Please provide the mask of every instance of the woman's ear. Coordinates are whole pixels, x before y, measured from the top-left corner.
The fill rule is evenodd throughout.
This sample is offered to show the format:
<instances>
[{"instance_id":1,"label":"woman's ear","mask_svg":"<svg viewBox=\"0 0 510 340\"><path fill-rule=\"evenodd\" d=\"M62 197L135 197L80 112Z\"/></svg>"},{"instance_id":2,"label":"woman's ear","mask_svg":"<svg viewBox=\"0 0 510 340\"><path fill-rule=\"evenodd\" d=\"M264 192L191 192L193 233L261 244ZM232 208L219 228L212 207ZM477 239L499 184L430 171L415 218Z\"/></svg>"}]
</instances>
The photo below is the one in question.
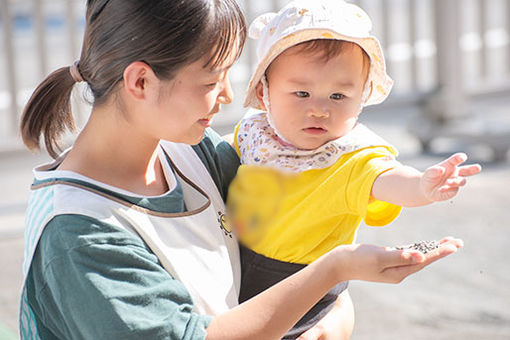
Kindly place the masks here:
<instances>
[{"instance_id":1,"label":"woman's ear","mask_svg":"<svg viewBox=\"0 0 510 340\"><path fill-rule=\"evenodd\" d=\"M150 66L143 62L138 61L130 64L124 71L123 77L124 87L126 94L130 96L136 100L144 100L148 98L151 90L155 88L155 86L159 81Z\"/></svg>"},{"instance_id":2,"label":"woman's ear","mask_svg":"<svg viewBox=\"0 0 510 340\"><path fill-rule=\"evenodd\" d=\"M258 100L260 106L262 110L267 111L267 109L263 100L263 86L262 82L259 82L257 86L256 85L255 93Z\"/></svg>"}]
</instances>

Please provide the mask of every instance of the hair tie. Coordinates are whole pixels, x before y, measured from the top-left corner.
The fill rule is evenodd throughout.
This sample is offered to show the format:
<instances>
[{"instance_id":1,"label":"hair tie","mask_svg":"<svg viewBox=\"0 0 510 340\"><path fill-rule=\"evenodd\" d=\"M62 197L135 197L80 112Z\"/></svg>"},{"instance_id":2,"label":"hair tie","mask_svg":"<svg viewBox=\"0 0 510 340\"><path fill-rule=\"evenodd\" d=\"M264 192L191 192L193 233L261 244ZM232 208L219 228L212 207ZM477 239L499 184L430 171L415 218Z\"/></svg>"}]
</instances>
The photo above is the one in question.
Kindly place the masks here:
<instances>
[{"instance_id":1,"label":"hair tie","mask_svg":"<svg viewBox=\"0 0 510 340\"><path fill-rule=\"evenodd\" d=\"M79 61L80 60L76 61L70 66L70 73L75 82L83 82L84 80L80 72L79 67Z\"/></svg>"}]
</instances>

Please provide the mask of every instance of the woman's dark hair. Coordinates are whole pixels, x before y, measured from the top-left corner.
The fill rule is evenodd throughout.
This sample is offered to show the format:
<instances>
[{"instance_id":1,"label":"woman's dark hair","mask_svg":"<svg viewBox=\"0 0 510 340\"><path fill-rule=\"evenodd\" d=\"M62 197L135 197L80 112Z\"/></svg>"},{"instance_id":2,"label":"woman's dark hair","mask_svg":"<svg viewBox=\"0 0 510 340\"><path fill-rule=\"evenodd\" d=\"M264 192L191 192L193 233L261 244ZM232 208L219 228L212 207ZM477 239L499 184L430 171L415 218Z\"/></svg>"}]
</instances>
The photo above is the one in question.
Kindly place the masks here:
<instances>
[{"instance_id":1,"label":"woman's dark hair","mask_svg":"<svg viewBox=\"0 0 510 340\"><path fill-rule=\"evenodd\" d=\"M214 69L232 58L231 52L236 51L236 58L240 56L246 37L246 27L245 18L235 0L88 0L87 4L85 33L79 65L80 76L87 82L94 99L94 106L104 103L113 93L122 79L125 68L135 61L142 61L148 64L159 79L170 80L180 68L205 57L209 57L204 67ZM74 121L71 110L70 97L75 81L71 75L69 67L63 67L50 74L35 90L25 108L22 116L20 128L24 143L30 149L39 149L39 138L44 134L44 143L49 154L55 159L60 150L59 143L60 138L67 129L74 130Z\"/></svg>"}]
</instances>

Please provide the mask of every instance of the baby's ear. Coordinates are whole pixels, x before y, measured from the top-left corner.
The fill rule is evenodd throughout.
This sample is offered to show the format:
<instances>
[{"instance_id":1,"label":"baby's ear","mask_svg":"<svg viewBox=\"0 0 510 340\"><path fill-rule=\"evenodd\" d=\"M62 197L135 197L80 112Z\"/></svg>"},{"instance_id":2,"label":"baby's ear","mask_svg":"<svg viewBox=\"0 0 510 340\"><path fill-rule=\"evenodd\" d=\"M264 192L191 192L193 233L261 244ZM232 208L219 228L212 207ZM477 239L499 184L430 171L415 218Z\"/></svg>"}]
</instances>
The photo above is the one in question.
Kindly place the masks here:
<instances>
[{"instance_id":1,"label":"baby's ear","mask_svg":"<svg viewBox=\"0 0 510 340\"><path fill-rule=\"evenodd\" d=\"M255 92L257 98L260 106L262 110L267 111L267 109L263 100L263 86L262 82L259 82L256 87Z\"/></svg>"}]
</instances>

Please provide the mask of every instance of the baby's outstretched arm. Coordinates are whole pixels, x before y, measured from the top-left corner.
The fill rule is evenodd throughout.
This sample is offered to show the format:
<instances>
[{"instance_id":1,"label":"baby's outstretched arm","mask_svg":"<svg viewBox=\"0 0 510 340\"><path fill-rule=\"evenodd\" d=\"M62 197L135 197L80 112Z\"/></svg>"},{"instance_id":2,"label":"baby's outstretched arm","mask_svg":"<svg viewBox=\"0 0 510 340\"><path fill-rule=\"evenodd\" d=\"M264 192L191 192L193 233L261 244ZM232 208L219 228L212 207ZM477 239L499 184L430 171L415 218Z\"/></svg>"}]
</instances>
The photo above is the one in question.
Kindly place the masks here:
<instances>
[{"instance_id":1,"label":"baby's outstretched arm","mask_svg":"<svg viewBox=\"0 0 510 340\"><path fill-rule=\"evenodd\" d=\"M422 206L433 202L446 200L450 199L456 195L460 188L466 184L466 177L474 175L481 171L481 166L476 164L460 166L467 160L467 156L463 153L458 153L451 156L447 159L421 172L409 166L399 166L380 175L375 181L372 188L372 196L376 199L407 207Z\"/></svg>"}]
</instances>

